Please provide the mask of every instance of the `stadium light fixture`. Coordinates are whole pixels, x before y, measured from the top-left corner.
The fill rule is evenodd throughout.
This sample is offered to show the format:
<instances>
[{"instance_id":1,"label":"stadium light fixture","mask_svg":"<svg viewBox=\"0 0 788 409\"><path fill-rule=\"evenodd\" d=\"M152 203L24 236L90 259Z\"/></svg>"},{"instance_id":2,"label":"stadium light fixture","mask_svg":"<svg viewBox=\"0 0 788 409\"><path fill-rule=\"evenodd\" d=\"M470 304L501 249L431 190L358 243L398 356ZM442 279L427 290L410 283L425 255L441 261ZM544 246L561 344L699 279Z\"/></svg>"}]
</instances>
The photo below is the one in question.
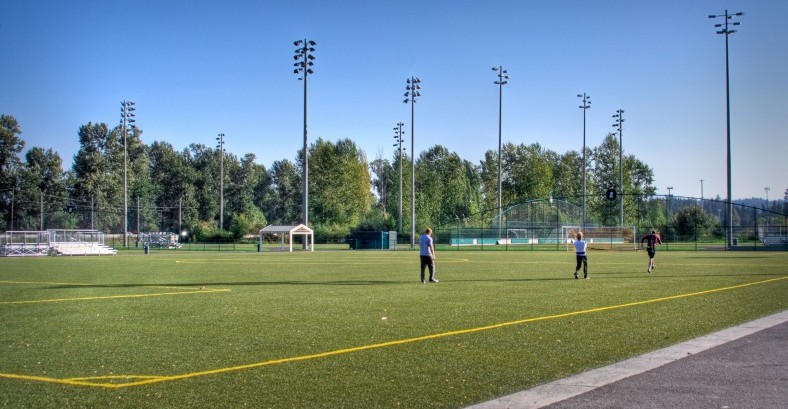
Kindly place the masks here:
<instances>
[{"instance_id":1,"label":"stadium light fixture","mask_svg":"<svg viewBox=\"0 0 788 409\"><path fill-rule=\"evenodd\" d=\"M411 176L411 249L415 248L415 173L415 129L414 125L415 113L415 104L421 95L419 91L421 87L420 85L421 81L418 77L412 76L406 80L406 88L404 104L410 102L411 106L411 163L412 167Z\"/></svg>"},{"instance_id":2,"label":"stadium light fixture","mask_svg":"<svg viewBox=\"0 0 788 409\"><path fill-rule=\"evenodd\" d=\"M315 50L316 41L304 39L294 41L294 45L298 47L295 51L294 59L298 61L295 65L294 74L299 75L298 79L303 81L304 85L303 145L303 208L303 224L307 227L309 223L308 214L309 213L308 206L308 134L307 130L308 106L308 79L309 75L314 73L311 67L313 67L315 58L312 54ZM308 247L307 241L304 239L304 249Z\"/></svg>"},{"instance_id":3,"label":"stadium light fixture","mask_svg":"<svg viewBox=\"0 0 788 409\"><path fill-rule=\"evenodd\" d=\"M583 134L582 157L583 167L582 190L582 224L581 229L585 229L586 219L586 170L587 166L586 165L586 110L590 108L591 101L590 100L590 96L585 93L576 95L582 99L582 104L578 107L583 110Z\"/></svg>"},{"instance_id":4,"label":"stadium light fixture","mask_svg":"<svg viewBox=\"0 0 788 409\"><path fill-rule=\"evenodd\" d=\"M613 134L618 134L619 138L619 186L620 222L620 226L624 227L624 211L623 204L624 200L623 195L624 191L623 176L623 124L624 120L623 116L624 110L619 108L613 116L615 122L612 126L617 129Z\"/></svg>"},{"instance_id":5,"label":"stadium light fixture","mask_svg":"<svg viewBox=\"0 0 788 409\"><path fill-rule=\"evenodd\" d=\"M724 14L718 15L708 15L710 19L724 18L724 23L714 25L718 28L724 27L715 33L725 35L725 56L726 78L726 94L727 140L727 201L726 205L727 243L727 248L732 248L733 242L733 218L732 195L731 170L731 155L730 98L729 75L729 46L728 35L737 32L729 28L729 26L737 26L741 23L731 21L734 16L743 16L744 12L738 12L730 14L726 8Z\"/></svg>"},{"instance_id":6,"label":"stadium light fixture","mask_svg":"<svg viewBox=\"0 0 788 409\"><path fill-rule=\"evenodd\" d=\"M508 72L501 66L496 67L492 67L492 70L496 72L498 79L493 83L499 86L499 105L498 128L498 194L497 201L498 223L499 232L502 221L502 89L503 85L507 84L509 79Z\"/></svg>"}]
</instances>

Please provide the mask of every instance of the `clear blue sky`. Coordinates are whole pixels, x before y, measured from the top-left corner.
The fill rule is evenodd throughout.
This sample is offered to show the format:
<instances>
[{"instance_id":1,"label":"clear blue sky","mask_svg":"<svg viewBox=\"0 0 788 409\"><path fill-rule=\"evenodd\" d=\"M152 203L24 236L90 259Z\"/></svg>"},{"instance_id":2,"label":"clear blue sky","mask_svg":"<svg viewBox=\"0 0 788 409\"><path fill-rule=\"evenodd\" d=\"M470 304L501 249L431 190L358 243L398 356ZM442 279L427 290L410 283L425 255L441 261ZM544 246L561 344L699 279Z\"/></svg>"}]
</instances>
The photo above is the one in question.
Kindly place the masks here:
<instances>
[{"instance_id":1,"label":"clear blue sky","mask_svg":"<svg viewBox=\"0 0 788 409\"><path fill-rule=\"evenodd\" d=\"M439 143L477 164L487 150L497 149L498 91L492 66L504 65L512 77L503 94L503 141L528 144L536 142L559 153L582 148L582 114L576 94L587 92L593 103L587 114L587 144L595 147L611 129L613 112L625 109L623 149L653 167L659 194L673 185L673 195L700 196L700 179L704 179L704 197L726 196L724 35L717 35L709 14L744 11L737 33L730 36L733 198L765 197L764 187L770 186L769 199L781 198L788 185L788 1L763 0L745 1L489 1L474 0L416 1L412 0L290 1L106 0L85 1L3 0L0 28L3 55L0 61L0 112L18 118L27 144L57 150L68 168L78 148L77 128L91 121L118 124L121 100L135 100L144 142L167 141L180 150L195 142L213 146L218 132L226 134L226 149L237 156L250 152L268 168L274 160L293 159L302 145L303 85L292 72L294 40L308 38L317 42L315 73L309 80L309 140L352 138L372 161L379 156L393 159L393 126L404 121L410 139L410 107L402 103L406 77L414 75L423 79L422 97L416 107L416 152Z\"/></svg>"}]
</instances>

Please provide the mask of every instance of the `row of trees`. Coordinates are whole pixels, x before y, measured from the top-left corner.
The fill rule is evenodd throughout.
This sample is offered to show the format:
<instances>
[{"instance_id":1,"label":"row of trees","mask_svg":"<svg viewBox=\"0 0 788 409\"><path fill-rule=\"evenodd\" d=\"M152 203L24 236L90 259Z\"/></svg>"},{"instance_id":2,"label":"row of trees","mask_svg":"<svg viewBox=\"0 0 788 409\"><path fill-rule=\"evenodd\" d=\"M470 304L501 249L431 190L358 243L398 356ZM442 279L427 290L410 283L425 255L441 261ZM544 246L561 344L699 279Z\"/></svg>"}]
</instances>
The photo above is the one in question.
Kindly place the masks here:
<instances>
[{"instance_id":1,"label":"row of trees","mask_svg":"<svg viewBox=\"0 0 788 409\"><path fill-rule=\"evenodd\" d=\"M302 152L297 152L295 162L285 159L274 162L269 169L257 162L254 153L240 157L224 151L225 232L218 230L221 150L195 143L179 151L167 142L156 141L148 146L141 141L142 130L134 128L127 134L126 147L127 161L128 223L130 231L184 231L201 238L240 236L254 232L269 223L290 224L302 221ZM103 123L89 123L78 128L79 147L71 169L64 170L58 152L35 146L20 157L25 146L20 126L12 115L0 116L0 213L5 229L25 230L53 228L93 228L108 232L123 232L124 207L123 176L124 163L123 132L120 127L111 128ZM402 165L402 234L410 231L410 156L369 159L349 138L335 142L318 139L309 146L310 221L318 236L328 238L343 237L356 228L397 230L399 217L400 169ZM490 223L490 214L483 211L497 207L498 153L489 149L480 163L474 164L439 144L418 154L415 165L417 231L424 226L438 226L460 219L476 223ZM560 154L535 143L530 145L507 143L502 147L502 201L507 205L538 198L555 197L580 203L582 195L582 153L572 151ZM588 218L600 224L618 225L618 213L609 211L610 204L601 193L612 187L620 192L618 170L619 141L612 135L607 135L599 146L587 149ZM652 168L631 154L623 157L626 224L644 216L638 209L637 195L654 195Z\"/></svg>"}]
</instances>

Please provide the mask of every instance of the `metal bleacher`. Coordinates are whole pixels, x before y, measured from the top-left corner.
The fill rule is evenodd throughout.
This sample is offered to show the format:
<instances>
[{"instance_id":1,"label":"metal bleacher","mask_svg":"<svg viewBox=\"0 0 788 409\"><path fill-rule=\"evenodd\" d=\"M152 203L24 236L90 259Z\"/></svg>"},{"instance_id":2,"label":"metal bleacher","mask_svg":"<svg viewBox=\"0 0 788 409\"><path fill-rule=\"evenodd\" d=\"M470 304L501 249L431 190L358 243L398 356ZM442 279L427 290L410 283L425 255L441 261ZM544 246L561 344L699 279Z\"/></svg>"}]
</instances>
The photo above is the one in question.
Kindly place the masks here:
<instances>
[{"instance_id":1,"label":"metal bleacher","mask_svg":"<svg viewBox=\"0 0 788 409\"><path fill-rule=\"evenodd\" d=\"M116 250L104 244L104 234L96 230L49 230L45 231L9 231L4 234L0 251L0 256L16 257L21 256L72 255L111 255L118 254Z\"/></svg>"}]
</instances>

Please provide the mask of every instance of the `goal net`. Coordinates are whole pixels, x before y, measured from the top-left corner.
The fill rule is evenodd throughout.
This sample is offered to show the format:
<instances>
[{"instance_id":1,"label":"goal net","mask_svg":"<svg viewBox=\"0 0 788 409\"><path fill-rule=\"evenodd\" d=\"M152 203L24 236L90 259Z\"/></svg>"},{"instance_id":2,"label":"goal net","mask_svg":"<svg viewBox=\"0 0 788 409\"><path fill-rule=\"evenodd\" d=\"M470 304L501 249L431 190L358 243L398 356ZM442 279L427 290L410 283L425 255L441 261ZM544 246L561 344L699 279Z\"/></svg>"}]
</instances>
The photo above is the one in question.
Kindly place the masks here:
<instances>
[{"instance_id":1,"label":"goal net","mask_svg":"<svg viewBox=\"0 0 788 409\"><path fill-rule=\"evenodd\" d=\"M631 250L637 247L636 226L587 226L583 228L579 226L562 226L562 238L566 245L568 251L572 243L576 240L576 236L578 232L583 232L584 239L589 243L589 249Z\"/></svg>"}]
</instances>

